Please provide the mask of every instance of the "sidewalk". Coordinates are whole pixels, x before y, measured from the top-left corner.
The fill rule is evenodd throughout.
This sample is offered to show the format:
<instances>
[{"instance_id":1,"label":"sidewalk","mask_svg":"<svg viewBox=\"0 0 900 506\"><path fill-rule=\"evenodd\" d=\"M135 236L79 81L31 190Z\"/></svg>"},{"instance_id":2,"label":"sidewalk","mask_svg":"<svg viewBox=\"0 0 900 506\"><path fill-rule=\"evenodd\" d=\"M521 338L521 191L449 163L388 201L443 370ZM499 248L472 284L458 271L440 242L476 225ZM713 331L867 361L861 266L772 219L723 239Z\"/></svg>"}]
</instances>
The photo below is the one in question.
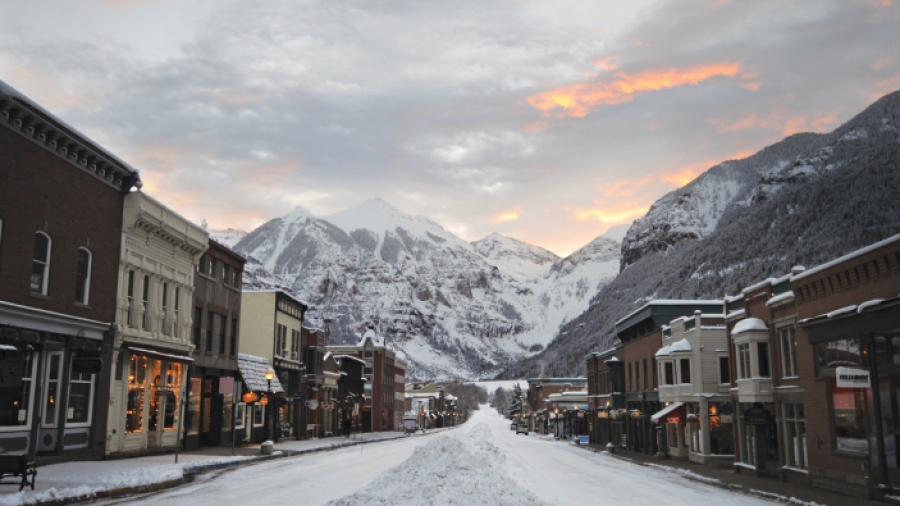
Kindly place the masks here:
<instances>
[{"instance_id":1,"label":"sidewalk","mask_svg":"<svg viewBox=\"0 0 900 506\"><path fill-rule=\"evenodd\" d=\"M738 474L729 469L710 467L684 460L666 459L656 459L650 456L625 450L618 449L616 453L609 456L640 465L651 467L667 472L676 473L687 479L734 491L789 504L801 506L805 504L811 505L840 506L884 506L883 502L862 499L838 494L828 491L785 483L775 478L761 478L745 474ZM606 446L592 444L590 445L575 445L590 451L606 453Z\"/></svg>"},{"instance_id":2,"label":"sidewalk","mask_svg":"<svg viewBox=\"0 0 900 506\"><path fill-rule=\"evenodd\" d=\"M101 461L75 461L39 467L34 492L27 488L18 493L18 479L12 484L0 488L0 506L39 505L54 505L110 497L118 497L176 486L192 480L197 474L269 460L331 450L349 446L387 441L408 437L419 437L443 431L433 430L413 436L408 436L401 432L390 432L355 434L351 438L337 437L281 442L276 445L272 456L262 456L259 444L234 449L234 457L230 447L203 448L197 451L181 452L176 465L174 453ZM7 477L4 482L12 483L13 477Z\"/></svg>"}]
</instances>

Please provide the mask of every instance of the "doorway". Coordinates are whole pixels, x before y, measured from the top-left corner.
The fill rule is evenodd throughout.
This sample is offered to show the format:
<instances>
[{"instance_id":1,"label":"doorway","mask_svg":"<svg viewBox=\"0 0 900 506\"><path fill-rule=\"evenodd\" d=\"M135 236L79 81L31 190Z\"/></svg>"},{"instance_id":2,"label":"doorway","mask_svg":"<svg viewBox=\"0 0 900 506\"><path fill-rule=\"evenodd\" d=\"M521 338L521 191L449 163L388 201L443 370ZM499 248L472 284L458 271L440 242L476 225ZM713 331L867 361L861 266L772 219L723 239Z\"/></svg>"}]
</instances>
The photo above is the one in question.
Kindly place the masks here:
<instances>
[{"instance_id":1,"label":"doorway","mask_svg":"<svg viewBox=\"0 0 900 506\"><path fill-rule=\"evenodd\" d=\"M221 414L223 410L222 403L222 395L219 394L217 384L219 378L204 377L202 385L201 408L200 441L201 446L219 446L221 443Z\"/></svg>"}]
</instances>

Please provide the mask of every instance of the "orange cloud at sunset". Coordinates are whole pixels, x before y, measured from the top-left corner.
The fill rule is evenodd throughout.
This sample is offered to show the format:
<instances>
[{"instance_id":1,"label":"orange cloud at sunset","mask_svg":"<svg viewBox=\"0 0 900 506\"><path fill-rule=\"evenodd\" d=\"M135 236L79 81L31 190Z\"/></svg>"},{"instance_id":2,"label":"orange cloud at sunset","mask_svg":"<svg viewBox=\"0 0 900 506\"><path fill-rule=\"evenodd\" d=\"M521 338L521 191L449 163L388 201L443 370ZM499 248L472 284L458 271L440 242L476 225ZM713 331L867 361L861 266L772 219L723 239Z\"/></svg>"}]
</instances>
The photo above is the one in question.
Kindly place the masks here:
<instances>
[{"instance_id":1,"label":"orange cloud at sunset","mask_svg":"<svg viewBox=\"0 0 900 506\"><path fill-rule=\"evenodd\" d=\"M521 216L522 210L517 208L517 209L506 211L492 217L489 221L492 223L503 223L517 220Z\"/></svg>"},{"instance_id":2,"label":"orange cloud at sunset","mask_svg":"<svg viewBox=\"0 0 900 506\"><path fill-rule=\"evenodd\" d=\"M645 214L650 207L641 207L643 208L632 209L621 211L608 211L601 209L591 209L578 211L578 217L583 220L591 218L595 218L599 221L605 224L613 224L621 222L627 219Z\"/></svg>"},{"instance_id":3,"label":"orange cloud at sunset","mask_svg":"<svg viewBox=\"0 0 900 506\"><path fill-rule=\"evenodd\" d=\"M785 136L804 131L820 132L837 121L837 115L834 113L809 115L803 114L788 116L778 113L763 117L754 113L731 124L723 125L717 120L713 120L712 124L718 126L719 133L728 132L737 132L752 128L775 129Z\"/></svg>"},{"instance_id":4,"label":"orange cloud at sunset","mask_svg":"<svg viewBox=\"0 0 900 506\"><path fill-rule=\"evenodd\" d=\"M736 77L742 70L741 64L728 62L696 66L684 70L674 69L641 72L636 74L616 72L612 81L579 83L532 95L527 100L535 108L540 110L546 115L585 117L591 108L601 105L614 105L633 100L634 96L645 92L658 91L688 84L697 84L717 76Z\"/></svg>"}]
</instances>

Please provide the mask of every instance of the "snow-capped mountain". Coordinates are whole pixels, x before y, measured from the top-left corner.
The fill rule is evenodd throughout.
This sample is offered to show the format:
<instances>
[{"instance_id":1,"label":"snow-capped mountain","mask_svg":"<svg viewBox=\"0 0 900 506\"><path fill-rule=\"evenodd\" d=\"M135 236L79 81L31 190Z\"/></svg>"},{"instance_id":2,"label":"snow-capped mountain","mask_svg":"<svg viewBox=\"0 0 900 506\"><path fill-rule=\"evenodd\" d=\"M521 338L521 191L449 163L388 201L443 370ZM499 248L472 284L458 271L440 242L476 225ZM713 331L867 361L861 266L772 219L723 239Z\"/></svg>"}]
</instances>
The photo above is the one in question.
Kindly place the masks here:
<instances>
[{"instance_id":1,"label":"snow-capped mountain","mask_svg":"<svg viewBox=\"0 0 900 506\"><path fill-rule=\"evenodd\" d=\"M494 373L509 361L541 351L562 323L584 311L592 294L613 275L618 265L617 244L601 237L564 260L540 248L494 234L472 245L424 217L407 215L381 199L373 199L322 219L299 207L284 216L272 220L246 235L233 248L249 258L244 281L245 289L280 287L289 289L312 306L307 318L317 326L330 317L333 342L350 342L371 321L388 342L405 352L411 361L408 376L420 378L476 377Z\"/></svg>"},{"instance_id":2,"label":"snow-capped mountain","mask_svg":"<svg viewBox=\"0 0 900 506\"><path fill-rule=\"evenodd\" d=\"M220 243L232 249L236 243L240 241L243 237L247 235L247 232L238 229L230 228L225 229L208 229L211 238Z\"/></svg>"},{"instance_id":3,"label":"snow-capped mountain","mask_svg":"<svg viewBox=\"0 0 900 506\"><path fill-rule=\"evenodd\" d=\"M480 240L472 242L475 250L492 264L498 266L501 270L521 279L527 278L545 270L560 259L557 255L542 248L525 243L496 233L493 233Z\"/></svg>"}]
</instances>

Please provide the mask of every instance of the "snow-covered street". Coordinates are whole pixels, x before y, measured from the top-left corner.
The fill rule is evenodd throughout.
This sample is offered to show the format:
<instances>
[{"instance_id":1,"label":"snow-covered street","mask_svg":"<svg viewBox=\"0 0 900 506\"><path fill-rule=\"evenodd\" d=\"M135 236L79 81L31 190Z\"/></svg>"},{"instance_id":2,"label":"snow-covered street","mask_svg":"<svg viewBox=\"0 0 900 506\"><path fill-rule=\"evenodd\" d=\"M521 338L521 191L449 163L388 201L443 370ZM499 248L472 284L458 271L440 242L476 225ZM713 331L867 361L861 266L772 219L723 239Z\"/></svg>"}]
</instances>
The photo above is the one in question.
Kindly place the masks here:
<instances>
[{"instance_id":1,"label":"snow-covered street","mask_svg":"<svg viewBox=\"0 0 900 506\"><path fill-rule=\"evenodd\" d=\"M441 504L580 505L626 501L633 505L663 501L668 505L694 505L706 501L713 492L718 503L732 505L773 504L765 500L726 491L683 478L679 474L637 465L600 453L596 453L542 437L518 435L509 430L509 422L484 405L461 429L431 436L411 438L256 464L204 477L195 483L167 491L113 502L135 504L195 505L200 504L241 505L256 503L304 505Z\"/></svg>"}]
</instances>

